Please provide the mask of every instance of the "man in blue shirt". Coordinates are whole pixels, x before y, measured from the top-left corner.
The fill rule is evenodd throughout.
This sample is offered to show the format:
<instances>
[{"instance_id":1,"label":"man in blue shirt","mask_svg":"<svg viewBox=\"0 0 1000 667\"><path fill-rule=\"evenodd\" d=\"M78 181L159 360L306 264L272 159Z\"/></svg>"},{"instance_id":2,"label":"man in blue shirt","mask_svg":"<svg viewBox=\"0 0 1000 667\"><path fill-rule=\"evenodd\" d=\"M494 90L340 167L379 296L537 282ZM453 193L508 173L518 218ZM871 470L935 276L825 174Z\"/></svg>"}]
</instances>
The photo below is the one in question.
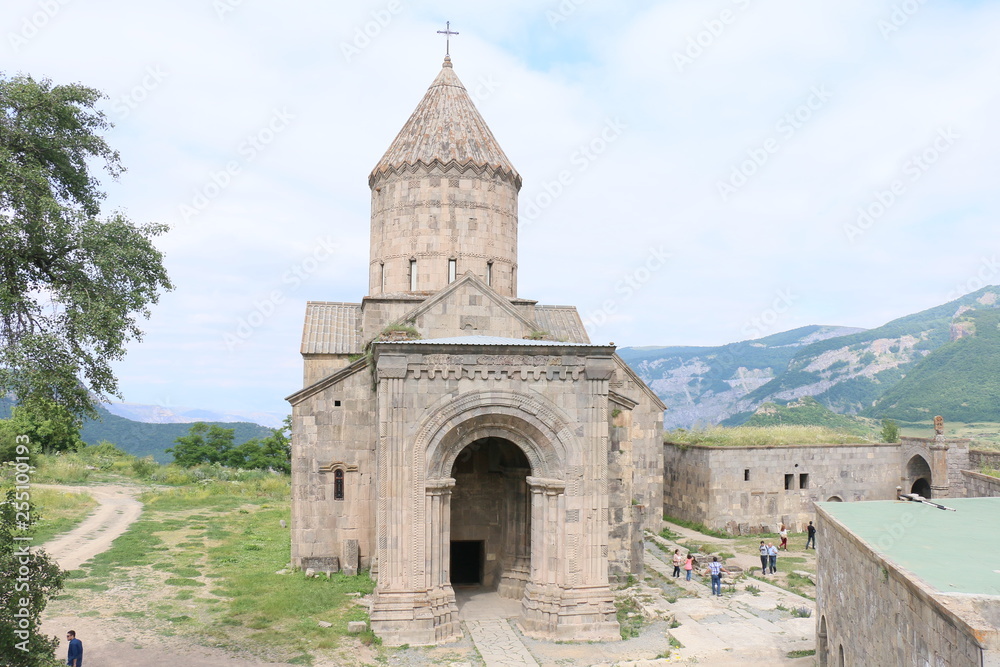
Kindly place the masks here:
<instances>
[{"instance_id":1,"label":"man in blue shirt","mask_svg":"<svg viewBox=\"0 0 1000 667\"><path fill-rule=\"evenodd\" d=\"M81 640L77 639L75 631L71 630L67 634L67 638L69 642L67 664L71 667L82 667L83 663L83 645Z\"/></svg>"},{"instance_id":2,"label":"man in blue shirt","mask_svg":"<svg viewBox=\"0 0 1000 667\"><path fill-rule=\"evenodd\" d=\"M722 565L718 560L717 555L710 564L709 562L709 569L711 576L712 593L717 596L721 597L721 577Z\"/></svg>"}]
</instances>

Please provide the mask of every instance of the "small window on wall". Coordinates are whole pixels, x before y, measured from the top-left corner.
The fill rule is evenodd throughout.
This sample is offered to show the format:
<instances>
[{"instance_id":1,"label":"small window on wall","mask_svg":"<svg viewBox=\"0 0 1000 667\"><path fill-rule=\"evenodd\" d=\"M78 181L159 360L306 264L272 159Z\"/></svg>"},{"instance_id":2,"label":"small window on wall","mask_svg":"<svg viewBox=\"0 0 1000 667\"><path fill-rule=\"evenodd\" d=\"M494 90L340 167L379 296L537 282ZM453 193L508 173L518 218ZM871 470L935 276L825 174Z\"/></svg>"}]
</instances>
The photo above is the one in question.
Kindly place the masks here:
<instances>
[{"instance_id":1,"label":"small window on wall","mask_svg":"<svg viewBox=\"0 0 1000 667\"><path fill-rule=\"evenodd\" d=\"M454 282L457 277L457 259L449 259L448 264L448 280L449 284Z\"/></svg>"},{"instance_id":2,"label":"small window on wall","mask_svg":"<svg viewBox=\"0 0 1000 667\"><path fill-rule=\"evenodd\" d=\"M380 290L384 292L385 286L385 266L384 262L380 262Z\"/></svg>"},{"instance_id":3,"label":"small window on wall","mask_svg":"<svg viewBox=\"0 0 1000 667\"><path fill-rule=\"evenodd\" d=\"M792 490L794 487L794 474L785 474L784 479L784 486L785 490Z\"/></svg>"},{"instance_id":4,"label":"small window on wall","mask_svg":"<svg viewBox=\"0 0 1000 667\"><path fill-rule=\"evenodd\" d=\"M805 489L809 488L809 475L805 473L799 473L799 489Z\"/></svg>"},{"instance_id":5,"label":"small window on wall","mask_svg":"<svg viewBox=\"0 0 1000 667\"><path fill-rule=\"evenodd\" d=\"M744 472L744 481L750 481L750 469L745 469Z\"/></svg>"},{"instance_id":6,"label":"small window on wall","mask_svg":"<svg viewBox=\"0 0 1000 667\"><path fill-rule=\"evenodd\" d=\"M489 261L487 264L486 273L486 282L488 286L492 286L493 262Z\"/></svg>"},{"instance_id":7,"label":"small window on wall","mask_svg":"<svg viewBox=\"0 0 1000 667\"><path fill-rule=\"evenodd\" d=\"M409 262L410 278L410 291L417 291L417 260L412 258Z\"/></svg>"},{"instance_id":8,"label":"small window on wall","mask_svg":"<svg viewBox=\"0 0 1000 667\"><path fill-rule=\"evenodd\" d=\"M344 500L344 471L340 469L334 470L334 500Z\"/></svg>"}]
</instances>

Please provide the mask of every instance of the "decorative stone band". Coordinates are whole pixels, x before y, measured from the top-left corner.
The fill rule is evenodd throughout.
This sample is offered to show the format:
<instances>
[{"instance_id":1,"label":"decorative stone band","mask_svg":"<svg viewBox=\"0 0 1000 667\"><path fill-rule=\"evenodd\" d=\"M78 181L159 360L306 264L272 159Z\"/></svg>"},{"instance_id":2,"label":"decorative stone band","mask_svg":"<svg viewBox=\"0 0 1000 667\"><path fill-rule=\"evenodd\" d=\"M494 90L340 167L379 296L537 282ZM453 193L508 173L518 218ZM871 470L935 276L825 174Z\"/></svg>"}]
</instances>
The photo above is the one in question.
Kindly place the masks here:
<instances>
[{"instance_id":1,"label":"decorative stone band","mask_svg":"<svg viewBox=\"0 0 1000 667\"><path fill-rule=\"evenodd\" d=\"M334 462L324 465L319 466L318 472L321 474L329 474L333 472L337 469L341 469L345 472L358 472L359 470L358 465L350 465L340 461Z\"/></svg>"},{"instance_id":2,"label":"decorative stone band","mask_svg":"<svg viewBox=\"0 0 1000 667\"><path fill-rule=\"evenodd\" d=\"M442 479L436 479L426 480L425 485L426 491L428 494L437 493L435 494L449 493L456 483L456 480L452 478L446 478Z\"/></svg>"}]
</instances>

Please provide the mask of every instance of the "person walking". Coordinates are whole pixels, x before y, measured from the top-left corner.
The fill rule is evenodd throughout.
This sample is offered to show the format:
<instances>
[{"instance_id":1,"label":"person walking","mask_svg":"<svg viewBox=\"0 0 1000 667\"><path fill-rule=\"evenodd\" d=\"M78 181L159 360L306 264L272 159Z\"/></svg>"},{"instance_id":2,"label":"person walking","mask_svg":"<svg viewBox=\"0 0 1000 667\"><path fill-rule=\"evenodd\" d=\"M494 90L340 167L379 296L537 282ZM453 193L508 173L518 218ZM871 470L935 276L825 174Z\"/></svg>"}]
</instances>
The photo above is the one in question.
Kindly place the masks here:
<instances>
[{"instance_id":1,"label":"person walking","mask_svg":"<svg viewBox=\"0 0 1000 667\"><path fill-rule=\"evenodd\" d=\"M761 541L759 549L761 564L761 574L762 576L767 574L769 561L769 552L767 547L764 541Z\"/></svg>"},{"instance_id":2,"label":"person walking","mask_svg":"<svg viewBox=\"0 0 1000 667\"><path fill-rule=\"evenodd\" d=\"M771 542L768 546L769 569L771 574L776 573L777 569L776 565L777 561L778 553L778 549Z\"/></svg>"},{"instance_id":3,"label":"person walking","mask_svg":"<svg viewBox=\"0 0 1000 667\"><path fill-rule=\"evenodd\" d=\"M787 551L788 531L786 525L782 523L780 527L779 535L780 537L780 544L779 549Z\"/></svg>"},{"instance_id":4,"label":"person walking","mask_svg":"<svg viewBox=\"0 0 1000 667\"><path fill-rule=\"evenodd\" d=\"M83 645L81 640L77 639L75 631L71 630L67 633L68 646L67 665L71 667L82 667L83 663Z\"/></svg>"},{"instance_id":5,"label":"person walking","mask_svg":"<svg viewBox=\"0 0 1000 667\"><path fill-rule=\"evenodd\" d=\"M680 578L680 573L681 567L684 561L683 556L679 553L679 549L675 549L672 559L673 567L673 578Z\"/></svg>"},{"instance_id":6,"label":"person walking","mask_svg":"<svg viewBox=\"0 0 1000 667\"><path fill-rule=\"evenodd\" d=\"M816 538L816 529L812 521L809 521L807 529L807 538L806 549L810 548L811 543L813 550L815 550Z\"/></svg>"},{"instance_id":7,"label":"person walking","mask_svg":"<svg viewBox=\"0 0 1000 667\"><path fill-rule=\"evenodd\" d=\"M694 555L689 552L685 561L684 568L686 572L686 580L691 582L691 576L694 565Z\"/></svg>"},{"instance_id":8,"label":"person walking","mask_svg":"<svg viewBox=\"0 0 1000 667\"><path fill-rule=\"evenodd\" d=\"M722 597L721 588L721 580L722 564L718 561L718 557L714 556L712 561L709 565L709 570L711 578L712 593L718 597Z\"/></svg>"}]
</instances>

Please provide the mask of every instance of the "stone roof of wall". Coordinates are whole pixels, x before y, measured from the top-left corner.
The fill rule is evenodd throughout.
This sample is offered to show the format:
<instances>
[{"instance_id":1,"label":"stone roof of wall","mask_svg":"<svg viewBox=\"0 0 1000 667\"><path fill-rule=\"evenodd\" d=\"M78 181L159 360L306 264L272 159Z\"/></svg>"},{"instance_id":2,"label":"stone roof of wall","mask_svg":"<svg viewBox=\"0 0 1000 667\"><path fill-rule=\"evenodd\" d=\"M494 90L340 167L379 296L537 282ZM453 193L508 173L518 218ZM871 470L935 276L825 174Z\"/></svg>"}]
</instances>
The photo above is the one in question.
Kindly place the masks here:
<instances>
[{"instance_id":1,"label":"stone roof of wall","mask_svg":"<svg viewBox=\"0 0 1000 667\"><path fill-rule=\"evenodd\" d=\"M467 168L490 169L504 173L519 185L521 179L480 114L464 86L454 71L450 58L446 58L440 73L371 174L370 182L378 175L418 165Z\"/></svg>"},{"instance_id":2,"label":"stone roof of wall","mask_svg":"<svg viewBox=\"0 0 1000 667\"><path fill-rule=\"evenodd\" d=\"M301 354L361 354L363 346L360 328L360 304L325 302L307 302L301 349Z\"/></svg>"},{"instance_id":3,"label":"stone roof of wall","mask_svg":"<svg viewBox=\"0 0 1000 667\"><path fill-rule=\"evenodd\" d=\"M591 342L576 308L571 306L535 306L535 320L540 330L547 332L557 339L577 343L587 343Z\"/></svg>"}]
</instances>

